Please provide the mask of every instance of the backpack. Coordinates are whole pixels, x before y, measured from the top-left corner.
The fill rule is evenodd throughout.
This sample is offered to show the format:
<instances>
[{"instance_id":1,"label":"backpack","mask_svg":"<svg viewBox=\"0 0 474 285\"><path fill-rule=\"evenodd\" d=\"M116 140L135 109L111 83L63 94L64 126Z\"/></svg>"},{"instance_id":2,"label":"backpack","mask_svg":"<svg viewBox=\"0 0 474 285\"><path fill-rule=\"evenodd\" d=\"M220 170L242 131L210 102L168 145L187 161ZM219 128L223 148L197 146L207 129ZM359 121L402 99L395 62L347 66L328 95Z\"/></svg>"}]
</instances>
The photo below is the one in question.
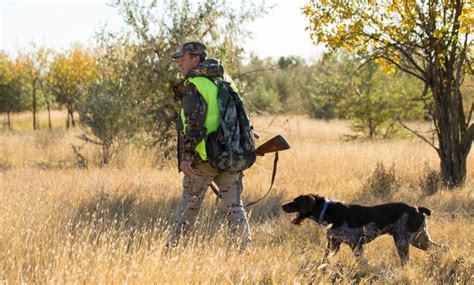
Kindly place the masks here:
<instances>
[{"instance_id":1,"label":"backpack","mask_svg":"<svg viewBox=\"0 0 474 285\"><path fill-rule=\"evenodd\" d=\"M218 89L217 99L220 113L220 125L216 131L208 135L206 142L206 149L208 160L212 167L221 171L236 172L240 172L251 167L254 163L256 159L256 154L255 139L252 126L249 121L245 108L241 99L237 92L231 87L230 83L216 78L208 78L217 85Z\"/></svg>"}]
</instances>

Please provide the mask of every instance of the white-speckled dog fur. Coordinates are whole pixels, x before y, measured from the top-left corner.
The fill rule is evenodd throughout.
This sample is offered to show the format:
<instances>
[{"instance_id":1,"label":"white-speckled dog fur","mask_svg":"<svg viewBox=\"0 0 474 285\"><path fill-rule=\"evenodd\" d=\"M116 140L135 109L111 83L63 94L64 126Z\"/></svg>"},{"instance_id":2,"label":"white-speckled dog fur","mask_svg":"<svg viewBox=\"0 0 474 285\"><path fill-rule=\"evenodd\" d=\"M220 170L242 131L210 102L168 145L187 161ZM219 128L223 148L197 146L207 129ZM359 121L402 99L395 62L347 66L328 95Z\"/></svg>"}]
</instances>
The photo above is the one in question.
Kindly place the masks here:
<instances>
[{"instance_id":1,"label":"white-speckled dog fur","mask_svg":"<svg viewBox=\"0 0 474 285\"><path fill-rule=\"evenodd\" d=\"M351 205L328 200L318 195L309 194L299 196L292 201L281 206L286 213L299 213L291 222L298 225L306 218L314 220L319 224L333 224L327 232L327 238L328 242L324 257L323 263L327 262L330 256L336 254L342 243L349 245L356 256L361 257L363 253L363 245L372 241L381 235L388 234L392 235L403 266L409 262L409 246L412 245L424 251L440 245L432 241L428 233L425 215L430 215L431 211L424 207L417 207L402 203L390 203L372 206Z\"/></svg>"}]
</instances>

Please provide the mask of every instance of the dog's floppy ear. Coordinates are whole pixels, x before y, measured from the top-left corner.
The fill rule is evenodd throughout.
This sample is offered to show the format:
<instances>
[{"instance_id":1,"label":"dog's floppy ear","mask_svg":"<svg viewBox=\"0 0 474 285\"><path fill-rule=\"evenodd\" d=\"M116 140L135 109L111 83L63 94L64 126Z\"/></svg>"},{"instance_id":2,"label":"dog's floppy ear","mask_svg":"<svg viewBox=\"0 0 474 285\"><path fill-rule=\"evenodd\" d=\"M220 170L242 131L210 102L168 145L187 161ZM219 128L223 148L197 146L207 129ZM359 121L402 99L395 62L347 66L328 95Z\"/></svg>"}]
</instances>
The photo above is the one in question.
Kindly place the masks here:
<instances>
[{"instance_id":1,"label":"dog's floppy ear","mask_svg":"<svg viewBox=\"0 0 474 285\"><path fill-rule=\"evenodd\" d=\"M312 211L316 205L316 201L314 196L312 195L304 195L304 199L301 201L301 205L300 209L301 213L308 213Z\"/></svg>"}]
</instances>

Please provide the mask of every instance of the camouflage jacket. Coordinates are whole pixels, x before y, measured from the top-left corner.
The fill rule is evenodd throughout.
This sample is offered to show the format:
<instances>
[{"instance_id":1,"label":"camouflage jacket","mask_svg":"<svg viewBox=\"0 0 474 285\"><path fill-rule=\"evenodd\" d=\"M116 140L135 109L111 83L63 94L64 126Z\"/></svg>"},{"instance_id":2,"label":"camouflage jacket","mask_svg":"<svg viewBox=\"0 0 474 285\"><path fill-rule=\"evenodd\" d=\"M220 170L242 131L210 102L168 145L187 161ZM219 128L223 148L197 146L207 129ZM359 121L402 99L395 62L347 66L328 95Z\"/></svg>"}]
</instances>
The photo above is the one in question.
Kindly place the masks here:
<instances>
[{"instance_id":1,"label":"camouflage jacket","mask_svg":"<svg viewBox=\"0 0 474 285\"><path fill-rule=\"evenodd\" d=\"M178 168L182 160L192 161L194 164L201 160L198 154L195 150L196 146L206 137L207 130L204 124L207 110L207 106L204 99L197 89L192 83L186 81L177 89L178 95L181 99L186 125L186 132L183 134L183 123L179 114L177 120L178 146ZM198 76L213 77L222 77L224 74L223 66L216 59L208 59L198 64L193 70L191 70L188 74L185 79Z\"/></svg>"}]
</instances>

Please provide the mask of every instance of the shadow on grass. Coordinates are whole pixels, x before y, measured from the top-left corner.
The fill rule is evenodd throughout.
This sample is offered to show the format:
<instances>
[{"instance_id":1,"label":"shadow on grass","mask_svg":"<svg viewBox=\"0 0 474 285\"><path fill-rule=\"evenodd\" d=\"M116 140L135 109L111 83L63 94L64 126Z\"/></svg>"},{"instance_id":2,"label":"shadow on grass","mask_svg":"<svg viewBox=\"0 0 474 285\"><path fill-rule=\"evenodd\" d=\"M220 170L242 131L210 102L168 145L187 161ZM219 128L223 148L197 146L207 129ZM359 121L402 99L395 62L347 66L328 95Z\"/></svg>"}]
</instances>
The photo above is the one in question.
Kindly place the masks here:
<instances>
[{"instance_id":1,"label":"shadow on grass","mask_svg":"<svg viewBox=\"0 0 474 285\"><path fill-rule=\"evenodd\" d=\"M148 199L144 199L133 193L113 193L99 192L89 199L84 201L71 211L66 230L72 235L80 239L85 238L93 243L99 242L100 238L104 236L109 236L118 238L125 236L131 241L137 236L147 234L152 235L158 238L163 235L168 235L172 227L175 210L179 200L175 198L165 198L157 200Z\"/></svg>"},{"instance_id":2,"label":"shadow on grass","mask_svg":"<svg viewBox=\"0 0 474 285\"><path fill-rule=\"evenodd\" d=\"M132 193L121 193L117 192L112 193L100 192L79 204L71 213L67 222L67 230L71 235L80 236L86 236L95 243L104 234L117 236L126 235L131 239L136 235L152 231L156 237L169 235L173 228L176 212L179 202L179 197L165 196L159 199L147 199ZM247 209L250 223L263 222L278 218L281 212L280 205L284 195L280 192L276 192ZM219 231L227 222L226 212L216 202L209 203L209 196L207 202L203 203L199 217L199 227L205 228L207 233L212 235ZM139 188L133 191L140 194Z\"/></svg>"},{"instance_id":3,"label":"shadow on grass","mask_svg":"<svg viewBox=\"0 0 474 285\"><path fill-rule=\"evenodd\" d=\"M251 214L249 218L250 222L265 222L269 220L277 219L283 212L281 206L283 203L284 196L282 191L275 192L270 194L269 196L257 203L246 208L247 213ZM247 202L254 201L252 200Z\"/></svg>"}]
</instances>

